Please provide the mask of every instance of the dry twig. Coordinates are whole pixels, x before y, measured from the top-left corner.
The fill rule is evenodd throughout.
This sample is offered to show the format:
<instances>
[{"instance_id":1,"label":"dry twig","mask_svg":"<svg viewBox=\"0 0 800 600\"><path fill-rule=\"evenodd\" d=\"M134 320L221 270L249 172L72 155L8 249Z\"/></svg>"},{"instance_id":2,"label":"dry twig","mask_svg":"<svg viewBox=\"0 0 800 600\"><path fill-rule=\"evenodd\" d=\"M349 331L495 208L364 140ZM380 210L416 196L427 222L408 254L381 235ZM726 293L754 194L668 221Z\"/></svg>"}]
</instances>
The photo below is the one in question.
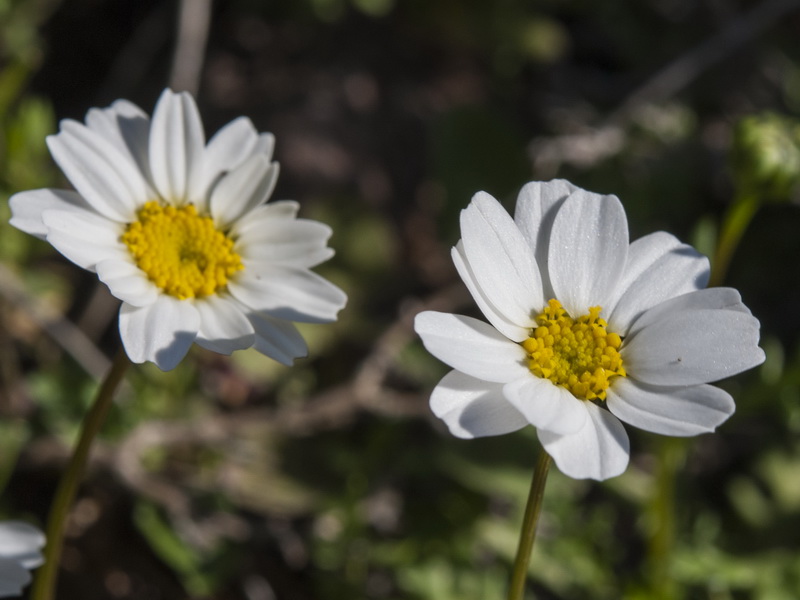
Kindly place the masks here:
<instances>
[{"instance_id":1,"label":"dry twig","mask_svg":"<svg viewBox=\"0 0 800 600\"><path fill-rule=\"evenodd\" d=\"M627 125L647 106L663 103L676 95L714 66L753 40L787 15L800 8L800 0L769 0L755 5L753 9L728 23L723 29L683 54L656 73L642 85L627 96L620 106L595 127L587 126L586 131L535 139L530 143L529 152L536 171L542 177L553 176L564 163L586 168L617 154L625 145Z\"/></svg>"}]
</instances>

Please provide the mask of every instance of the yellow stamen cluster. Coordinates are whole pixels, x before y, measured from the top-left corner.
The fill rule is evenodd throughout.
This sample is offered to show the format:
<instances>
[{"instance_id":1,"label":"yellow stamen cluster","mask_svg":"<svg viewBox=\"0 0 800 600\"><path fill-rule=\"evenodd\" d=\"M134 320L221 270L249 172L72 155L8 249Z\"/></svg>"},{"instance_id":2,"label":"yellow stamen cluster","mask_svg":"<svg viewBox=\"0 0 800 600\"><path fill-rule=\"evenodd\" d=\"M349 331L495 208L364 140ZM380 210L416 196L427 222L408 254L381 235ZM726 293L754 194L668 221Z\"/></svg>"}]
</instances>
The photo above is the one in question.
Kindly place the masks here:
<instances>
[{"instance_id":1,"label":"yellow stamen cluster","mask_svg":"<svg viewBox=\"0 0 800 600\"><path fill-rule=\"evenodd\" d=\"M155 201L149 201L138 211L138 220L130 224L121 238L133 256L137 266L148 275L149 279L165 293L180 299L185 299L212 295L224 288L232 275L243 268L241 258L233 249L234 242L224 233L216 228L210 217L199 215L194 205L176 206L164 206Z\"/></svg>"},{"instance_id":2,"label":"yellow stamen cluster","mask_svg":"<svg viewBox=\"0 0 800 600\"><path fill-rule=\"evenodd\" d=\"M606 330L607 322L599 316L602 307L589 308L589 314L574 319L569 316L558 300L551 299L543 312L536 317L538 327L532 330L532 335L521 344L529 356L529 368L534 375L547 379L571 392L577 398L587 400L606 400L606 391L614 377L626 376L619 351L622 341L619 335Z\"/></svg>"}]
</instances>

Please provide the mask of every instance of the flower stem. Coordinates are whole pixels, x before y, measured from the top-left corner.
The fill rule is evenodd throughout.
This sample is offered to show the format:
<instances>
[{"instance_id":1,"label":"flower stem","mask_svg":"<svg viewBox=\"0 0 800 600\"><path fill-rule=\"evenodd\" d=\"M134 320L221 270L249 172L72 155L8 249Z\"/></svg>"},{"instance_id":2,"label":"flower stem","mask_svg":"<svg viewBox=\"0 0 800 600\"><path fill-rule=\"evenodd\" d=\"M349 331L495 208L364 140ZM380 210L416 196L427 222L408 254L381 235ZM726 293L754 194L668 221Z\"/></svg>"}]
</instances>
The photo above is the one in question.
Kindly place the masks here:
<instances>
[{"instance_id":1,"label":"flower stem","mask_svg":"<svg viewBox=\"0 0 800 600\"><path fill-rule=\"evenodd\" d=\"M719 286L723 283L733 255L747 227L752 220L760 205L760 201L757 196L749 194L741 194L736 199L728 211L723 221L714 256L711 275L709 283L709 287Z\"/></svg>"},{"instance_id":2,"label":"flower stem","mask_svg":"<svg viewBox=\"0 0 800 600\"><path fill-rule=\"evenodd\" d=\"M79 439L64 473L61 478L51 506L46 533L47 542L44 553L45 561L37 573L30 596L31 600L53 600L63 545L66 522L87 462L92 442L106 419L115 391L122 379L130 363L124 351L120 349L106 377L99 388L93 405L85 417Z\"/></svg>"},{"instance_id":3,"label":"flower stem","mask_svg":"<svg viewBox=\"0 0 800 600\"><path fill-rule=\"evenodd\" d=\"M648 568L650 584L650 597L654 600L671 600L682 597L682 592L673 577L673 554L676 536L676 484L679 473L684 465L689 446L684 438L668 438L659 439L658 459L654 492L650 502L650 509L654 527L648 543Z\"/></svg>"},{"instance_id":4,"label":"flower stem","mask_svg":"<svg viewBox=\"0 0 800 600\"><path fill-rule=\"evenodd\" d=\"M539 453L532 480L525 511L519 544L512 572L508 596L508 600L523 600L530 556L533 548L538 520L541 510L545 485L551 460L550 455L542 448Z\"/></svg>"}]
</instances>

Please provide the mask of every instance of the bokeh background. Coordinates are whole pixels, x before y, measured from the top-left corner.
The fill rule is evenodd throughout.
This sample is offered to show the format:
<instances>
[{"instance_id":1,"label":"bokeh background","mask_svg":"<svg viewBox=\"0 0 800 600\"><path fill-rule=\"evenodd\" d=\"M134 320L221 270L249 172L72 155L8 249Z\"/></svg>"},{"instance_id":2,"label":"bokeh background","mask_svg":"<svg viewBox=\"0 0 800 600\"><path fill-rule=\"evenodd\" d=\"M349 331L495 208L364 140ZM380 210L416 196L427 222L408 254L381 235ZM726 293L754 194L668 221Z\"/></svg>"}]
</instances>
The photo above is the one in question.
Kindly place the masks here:
<instances>
[{"instance_id":1,"label":"bokeh background","mask_svg":"<svg viewBox=\"0 0 800 600\"><path fill-rule=\"evenodd\" d=\"M632 462L626 474L603 483L571 480L553 469L531 568L530 597L543 600L624 599L792 600L800 597L800 211L796 203L800 168L800 6L798 0L270 0L0 0L0 516L41 523L85 410L118 344L115 301L95 278L68 263L47 245L8 227L7 196L24 189L67 186L43 144L62 118L82 119L88 109L126 97L150 112L165 85L195 92L208 135L240 114L276 136L281 175L274 197L300 200L303 215L331 224L336 257L317 270L346 290L351 298L336 325L303 327L311 355L287 369L251 351L223 357L195 348L176 370L164 374L150 364L133 369L98 443L69 525L58 597L65 599L327 600L331 599L486 600L504 597L536 451L534 430L474 441L454 440L428 410L428 393L447 369L426 353L410 327L413 314L426 307L478 316L448 257L458 237L458 214L477 190L487 190L512 209L517 191L528 180L564 177L589 190L619 195L626 207L633 237L664 228L712 256L728 208L745 194L762 200L725 277L762 321L766 364L723 384L737 399L737 413L714 434L678 441L632 430ZM732 151L746 123L755 123L754 141L743 154Z\"/></svg>"}]
</instances>

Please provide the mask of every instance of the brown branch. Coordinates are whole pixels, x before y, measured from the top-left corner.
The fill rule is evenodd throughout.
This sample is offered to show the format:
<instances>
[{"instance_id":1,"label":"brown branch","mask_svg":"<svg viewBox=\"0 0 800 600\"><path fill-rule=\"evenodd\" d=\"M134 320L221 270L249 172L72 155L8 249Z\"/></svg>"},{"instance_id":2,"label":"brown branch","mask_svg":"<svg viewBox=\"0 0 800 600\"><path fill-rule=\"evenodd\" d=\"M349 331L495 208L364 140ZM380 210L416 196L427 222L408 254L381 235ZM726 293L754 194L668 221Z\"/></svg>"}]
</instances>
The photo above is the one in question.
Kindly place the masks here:
<instances>
[{"instance_id":1,"label":"brown branch","mask_svg":"<svg viewBox=\"0 0 800 600\"><path fill-rule=\"evenodd\" d=\"M714 35L677 58L654 75L646 82L627 97L623 104L608 117L609 124L625 122L643 105L660 103L672 97L688 86L705 72L740 48L753 40L774 24L793 11L800 9L800 0L768 0L756 4L752 10L732 20L722 29Z\"/></svg>"},{"instance_id":2,"label":"brown branch","mask_svg":"<svg viewBox=\"0 0 800 600\"><path fill-rule=\"evenodd\" d=\"M10 270L4 265L0 263L0 295L4 296L8 302L16 308L23 311L88 373L94 378L99 380L103 377L110 366L111 362L78 327L65 318L48 307L36 297L28 293L23 282Z\"/></svg>"},{"instance_id":3,"label":"brown branch","mask_svg":"<svg viewBox=\"0 0 800 600\"><path fill-rule=\"evenodd\" d=\"M535 139L530 143L529 152L534 164L534 168L541 177L553 176L563 163L584 167L589 167L616 154L624 147L627 135L625 130L631 120L636 119L642 109L648 106L665 102L680 92L711 68L760 35L791 12L800 9L800 0L768 0L756 4L752 10L732 20L718 32L687 51L650 77L645 83L629 94L619 107L607 116L602 123L594 127L587 126L586 131Z\"/></svg>"}]
</instances>

